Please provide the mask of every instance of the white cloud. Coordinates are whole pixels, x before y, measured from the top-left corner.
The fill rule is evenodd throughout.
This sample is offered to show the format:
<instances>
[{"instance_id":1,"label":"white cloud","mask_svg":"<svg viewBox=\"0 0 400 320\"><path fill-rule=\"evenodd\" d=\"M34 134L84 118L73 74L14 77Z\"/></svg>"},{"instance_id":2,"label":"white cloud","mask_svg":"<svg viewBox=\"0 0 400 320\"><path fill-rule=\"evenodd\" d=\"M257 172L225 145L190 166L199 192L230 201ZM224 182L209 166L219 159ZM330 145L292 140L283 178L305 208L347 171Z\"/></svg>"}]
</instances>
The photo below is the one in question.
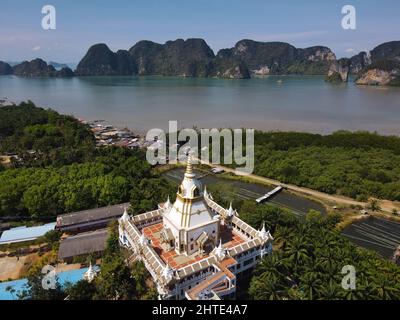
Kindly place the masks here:
<instances>
[{"instance_id":1,"label":"white cloud","mask_svg":"<svg viewBox=\"0 0 400 320\"><path fill-rule=\"evenodd\" d=\"M351 48L349 48L344 51L347 53L351 53L355 51L355 49Z\"/></svg>"},{"instance_id":2,"label":"white cloud","mask_svg":"<svg viewBox=\"0 0 400 320\"><path fill-rule=\"evenodd\" d=\"M39 46L34 46L32 49L32 51L38 51L42 48Z\"/></svg>"}]
</instances>

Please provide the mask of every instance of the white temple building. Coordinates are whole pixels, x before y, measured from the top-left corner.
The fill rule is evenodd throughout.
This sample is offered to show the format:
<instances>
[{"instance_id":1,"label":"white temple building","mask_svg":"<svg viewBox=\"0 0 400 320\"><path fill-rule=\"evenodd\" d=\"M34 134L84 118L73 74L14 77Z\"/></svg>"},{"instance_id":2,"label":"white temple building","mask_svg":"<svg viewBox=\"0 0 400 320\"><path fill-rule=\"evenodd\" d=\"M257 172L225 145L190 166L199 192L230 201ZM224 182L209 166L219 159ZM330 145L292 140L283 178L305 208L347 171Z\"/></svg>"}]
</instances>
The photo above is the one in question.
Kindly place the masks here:
<instances>
[{"instance_id":1,"label":"white temple building","mask_svg":"<svg viewBox=\"0 0 400 320\"><path fill-rule=\"evenodd\" d=\"M129 216L126 211L119 221L119 235L120 243L132 251L136 259L142 260L156 283L160 299L185 299L194 300L217 299L231 299L235 297L237 280L253 269L260 259L271 251L273 238L264 226L258 231L240 219L237 212L231 206L226 210L214 201L211 196L196 178L189 155L185 176L178 189L176 200L172 205L169 199L164 203L159 205L157 210L133 216Z\"/></svg>"},{"instance_id":2,"label":"white temple building","mask_svg":"<svg viewBox=\"0 0 400 320\"><path fill-rule=\"evenodd\" d=\"M89 282L89 283L92 282L97 275L98 271L97 269L93 267L91 262L90 261L90 265L87 271L84 273L83 278L85 280Z\"/></svg>"}]
</instances>

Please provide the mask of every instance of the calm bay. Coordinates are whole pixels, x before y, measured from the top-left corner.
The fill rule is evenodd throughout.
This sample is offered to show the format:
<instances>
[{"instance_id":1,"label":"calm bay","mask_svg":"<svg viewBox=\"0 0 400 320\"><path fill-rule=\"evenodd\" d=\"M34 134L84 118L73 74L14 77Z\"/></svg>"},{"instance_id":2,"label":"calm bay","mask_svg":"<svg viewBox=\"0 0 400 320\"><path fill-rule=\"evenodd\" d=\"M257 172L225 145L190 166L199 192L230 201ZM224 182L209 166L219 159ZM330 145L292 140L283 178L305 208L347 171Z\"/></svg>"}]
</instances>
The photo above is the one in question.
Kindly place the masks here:
<instances>
[{"instance_id":1,"label":"calm bay","mask_svg":"<svg viewBox=\"0 0 400 320\"><path fill-rule=\"evenodd\" d=\"M88 120L103 119L116 126L124 126L141 131L145 131L151 128L168 128L168 120L177 120L180 128L194 126L208 128L249 128L286 131L291 130L324 133L328 133L339 130L361 130L376 131L382 134L400 134L400 88L370 87L356 86L352 81L346 84L334 85L326 83L323 76L272 76L247 80L233 80L167 77L114 77L54 78L22 78L14 76L0 76L0 97L6 97L15 102L29 99L39 106L52 108L60 112Z\"/></svg>"}]
</instances>

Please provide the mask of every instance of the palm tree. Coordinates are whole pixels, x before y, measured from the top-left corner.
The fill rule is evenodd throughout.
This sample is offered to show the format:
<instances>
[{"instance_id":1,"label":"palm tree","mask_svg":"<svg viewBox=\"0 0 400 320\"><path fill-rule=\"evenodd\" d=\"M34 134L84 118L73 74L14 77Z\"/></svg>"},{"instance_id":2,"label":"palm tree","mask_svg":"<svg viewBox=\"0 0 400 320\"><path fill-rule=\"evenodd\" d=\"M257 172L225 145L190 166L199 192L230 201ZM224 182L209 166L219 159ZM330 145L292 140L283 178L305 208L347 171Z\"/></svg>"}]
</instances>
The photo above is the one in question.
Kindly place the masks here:
<instances>
[{"instance_id":1,"label":"palm tree","mask_svg":"<svg viewBox=\"0 0 400 320\"><path fill-rule=\"evenodd\" d=\"M305 299L304 294L304 292L297 287L291 287L287 290L286 294L289 300L303 300Z\"/></svg>"},{"instance_id":2,"label":"palm tree","mask_svg":"<svg viewBox=\"0 0 400 320\"><path fill-rule=\"evenodd\" d=\"M342 276L340 273L341 269L336 261L331 261L326 267L323 271L324 279L326 279L330 281L334 281L338 283L340 283L341 278Z\"/></svg>"},{"instance_id":3,"label":"palm tree","mask_svg":"<svg viewBox=\"0 0 400 320\"><path fill-rule=\"evenodd\" d=\"M277 276L272 276L267 278L260 281L261 279L254 278L251 282L249 292L253 299L260 300L281 300L284 296L284 287L280 281Z\"/></svg>"},{"instance_id":4,"label":"palm tree","mask_svg":"<svg viewBox=\"0 0 400 320\"><path fill-rule=\"evenodd\" d=\"M268 256L264 259L262 261L259 265L256 270L256 275L267 277L272 276L278 276L284 268L282 262L281 255L277 253L278 254L273 254Z\"/></svg>"},{"instance_id":5,"label":"palm tree","mask_svg":"<svg viewBox=\"0 0 400 320\"><path fill-rule=\"evenodd\" d=\"M373 285L370 280L374 278L376 273L372 272L372 271L368 273L371 275L367 275L367 273L362 271L358 268L356 280L356 289L354 290L346 290L344 296L345 300L372 300L376 299L376 295L374 294L374 290Z\"/></svg>"},{"instance_id":6,"label":"palm tree","mask_svg":"<svg viewBox=\"0 0 400 320\"><path fill-rule=\"evenodd\" d=\"M337 251L335 251L332 249L328 248L328 249L321 251L320 255L319 256L316 261L316 267L322 271L330 268L334 265L337 258Z\"/></svg>"},{"instance_id":7,"label":"palm tree","mask_svg":"<svg viewBox=\"0 0 400 320\"><path fill-rule=\"evenodd\" d=\"M296 272L300 266L305 266L306 264L310 259L308 250L308 246L305 242L303 238L301 236L297 237L296 237L288 244L286 252L288 259L292 264L295 270Z\"/></svg>"},{"instance_id":8,"label":"palm tree","mask_svg":"<svg viewBox=\"0 0 400 320\"><path fill-rule=\"evenodd\" d=\"M380 273L375 277L374 282L372 285L374 294L377 299L384 300L398 299L399 290L395 287L395 284L392 279L390 279L386 276Z\"/></svg>"},{"instance_id":9,"label":"palm tree","mask_svg":"<svg viewBox=\"0 0 400 320\"><path fill-rule=\"evenodd\" d=\"M304 292L306 297L312 301L321 289L322 282L320 278L317 273L313 272L309 272L300 278L300 289Z\"/></svg>"},{"instance_id":10,"label":"palm tree","mask_svg":"<svg viewBox=\"0 0 400 320\"><path fill-rule=\"evenodd\" d=\"M363 255L358 248L349 243L345 243L347 244L342 248L343 252L345 252L348 260L348 264L354 265L360 262L361 259L362 261Z\"/></svg>"},{"instance_id":11,"label":"palm tree","mask_svg":"<svg viewBox=\"0 0 400 320\"><path fill-rule=\"evenodd\" d=\"M319 291L319 295L320 299L325 300L335 300L342 299L343 297L343 289L339 286L337 281L331 279L327 285L322 286L320 290Z\"/></svg>"},{"instance_id":12,"label":"palm tree","mask_svg":"<svg viewBox=\"0 0 400 320\"><path fill-rule=\"evenodd\" d=\"M285 250L289 241L289 239L293 236L293 232L290 228L286 227L278 227L275 233L275 240L280 244L280 248L283 250Z\"/></svg>"}]
</instances>

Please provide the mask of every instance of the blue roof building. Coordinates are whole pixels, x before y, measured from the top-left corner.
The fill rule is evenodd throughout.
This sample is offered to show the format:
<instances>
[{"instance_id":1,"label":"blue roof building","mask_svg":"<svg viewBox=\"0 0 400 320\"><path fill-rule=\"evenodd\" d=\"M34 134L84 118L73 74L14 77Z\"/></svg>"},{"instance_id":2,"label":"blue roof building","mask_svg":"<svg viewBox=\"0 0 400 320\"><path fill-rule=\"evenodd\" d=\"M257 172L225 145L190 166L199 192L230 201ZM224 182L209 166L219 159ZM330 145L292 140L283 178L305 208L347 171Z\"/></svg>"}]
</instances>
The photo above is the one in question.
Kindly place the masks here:
<instances>
[{"instance_id":1,"label":"blue roof building","mask_svg":"<svg viewBox=\"0 0 400 320\"><path fill-rule=\"evenodd\" d=\"M24 226L22 227L13 228L9 230L3 232L0 238L0 244L7 244L20 242L31 241L36 239L44 235L49 231L55 229L56 223L49 223L41 226L29 227Z\"/></svg>"}]
</instances>

